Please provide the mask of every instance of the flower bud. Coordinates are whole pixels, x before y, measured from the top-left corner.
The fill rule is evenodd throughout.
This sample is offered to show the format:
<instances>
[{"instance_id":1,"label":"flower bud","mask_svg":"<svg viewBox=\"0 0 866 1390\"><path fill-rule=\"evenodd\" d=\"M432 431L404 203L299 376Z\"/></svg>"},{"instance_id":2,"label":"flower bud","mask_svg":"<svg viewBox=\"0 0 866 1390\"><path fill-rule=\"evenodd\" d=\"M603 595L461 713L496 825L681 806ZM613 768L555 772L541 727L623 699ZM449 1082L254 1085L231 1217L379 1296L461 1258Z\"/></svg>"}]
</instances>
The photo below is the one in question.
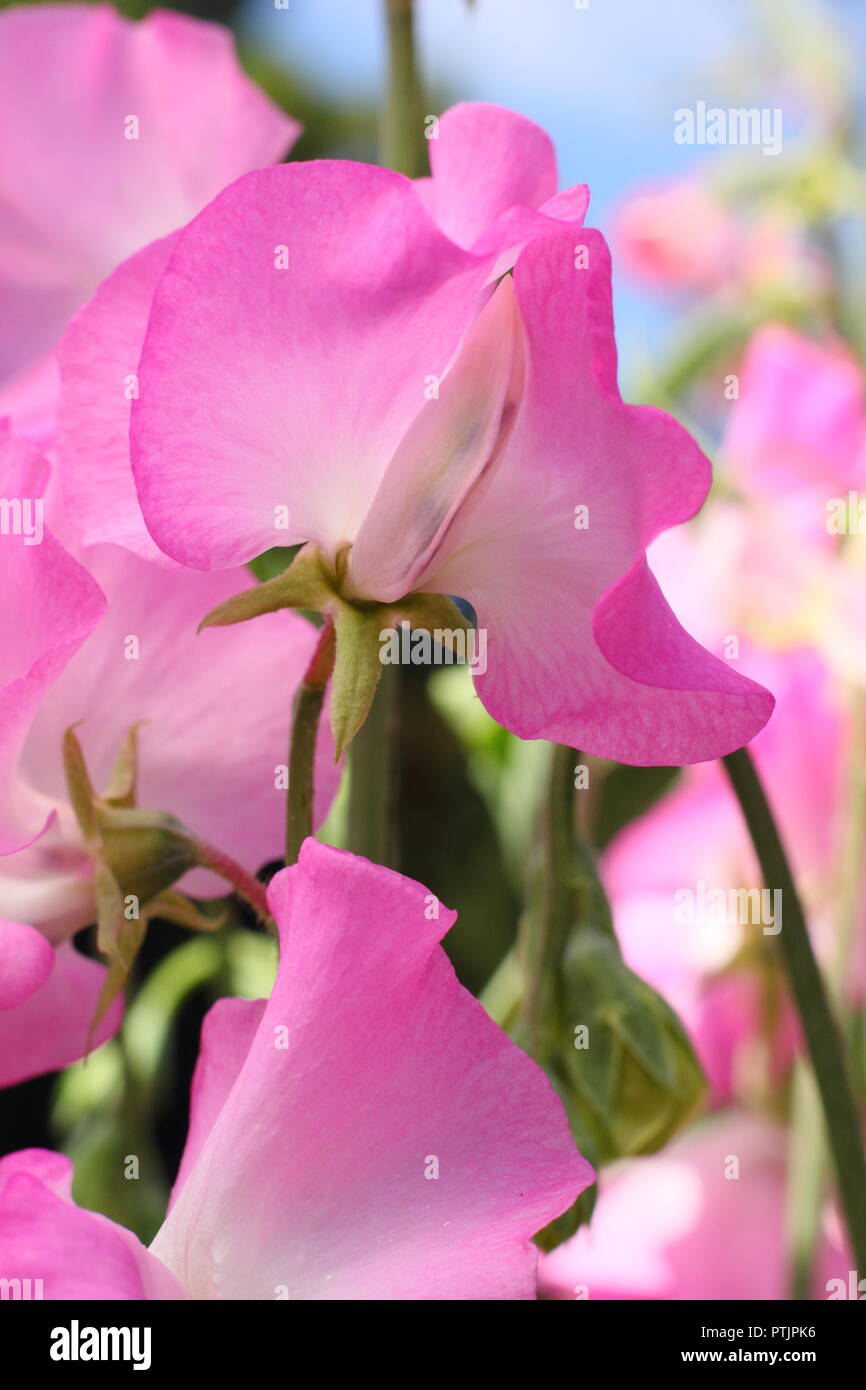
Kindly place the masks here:
<instances>
[{"instance_id":1,"label":"flower bud","mask_svg":"<svg viewBox=\"0 0 866 1390\"><path fill-rule=\"evenodd\" d=\"M597 931L579 931L572 936L563 956L561 989L562 1021L567 1033L561 1040L556 1070L568 1085L581 1126L590 1133L592 1157L601 1164L623 1156L653 1153L665 1145L675 1132L692 1117L707 1088L702 1070L680 1021L661 996L626 966L613 939Z\"/></svg>"}]
</instances>

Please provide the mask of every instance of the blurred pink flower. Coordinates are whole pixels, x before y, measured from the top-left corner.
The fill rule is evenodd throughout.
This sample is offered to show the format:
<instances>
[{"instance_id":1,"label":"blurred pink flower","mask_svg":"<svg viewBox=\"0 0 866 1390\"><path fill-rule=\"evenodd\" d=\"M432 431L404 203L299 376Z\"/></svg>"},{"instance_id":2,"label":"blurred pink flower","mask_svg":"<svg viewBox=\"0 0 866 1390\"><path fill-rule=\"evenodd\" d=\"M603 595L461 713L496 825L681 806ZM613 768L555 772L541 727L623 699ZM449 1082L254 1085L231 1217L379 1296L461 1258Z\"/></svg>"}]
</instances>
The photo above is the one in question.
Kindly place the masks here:
<instances>
[{"instance_id":1,"label":"blurred pink flower","mask_svg":"<svg viewBox=\"0 0 866 1390\"><path fill-rule=\"evenodd\" d=\"M727 280L734 264L737 245L737 227L725 207L697 182L683 181L639 188L621 203L617 212L612 235L614 250L626 270L660 289L706 290L716 288Z\"/></svg>"},{"instance_id":2,"label":"blurred pink flower","mask_svg":"<svg viewBox=\"0 0 866 1390\"><path fill-rule=\"evenodd\" d=\"M766 325L750 341L740 373L739 394L733 406L722 448L733 482L755 506L775 508L791 536L826 546L835 543L828 529L828 503L834 498L847 499L848 491L866 483L866 397L862 370L841 341L815 342L781 325Z\"/></svg>"},{"instance_id":3,"label":"blurred pink flower","mask_svg":"<svg viewBox=\"0 0 866 1390\"><path fill-rule=\"evenodd\" d=\"M716 764L687 770L680 783L645 816L630 825L613 841L602 862L603 876L611 898L616 928L627 963L659 990L683 1019L711 1082L715 1104L739 1092L756 1046L764 1045L772 1079L777 1081L792 1057L797 1037L790 1006L782 1000L769 1036L762 970L754 952L766 928L773 933L775 903L754 898L732 899L731 892L761 890L762 878L739 810L722 770ZM751 654L751 667L773 688L777 701L774 719L751 745L793 865L819 949L827 956L832 948L832 912L841 836L840 811L845 772L848 725L832 678L816 653L802 651L772 658ZM866 982L863 932L858 960L850 963L849 990L857 998Z\"/></svg>"},{"instance_id":4,"label":"blurred pink flower","mask_svg":"<svg viewBox=\"0 0 866 1390\"><path fill-rule=\"evenodd\" d=\"M0 397L0 415L15 412L17 428L36 428L40 442L47 442L38 422L52 408L50 377L45 373L36 422L33 418L32 372L56 344L67 321L116 265L140 247L189 221L221 188L247 170L279 160L299 135L299 125L279 111L241 71L229 30L167 11L155 11L137 24L118 14L111 5L50 4L9 8L0 13L0 126L6 134L0 146L0 382L8 381Z\"/></svg>"},{"instance_id":5,"label":"blurred pink flower","mask_svg":"<svg viewBox=\"0 0 866 1390\"><path fill-rule=\"evenodd\" d=\"M166 1220L149 1251L119 1226L68 1201L69 1162L43 1151L25 1151L0 1161L0 1276L39 1270L46 1299L169 1298L269 1300L521 1300L534 1298L537 1255L531 1236L570 1205L594 1176L574 1147L562 1107L540 1069L506 1038L459 982L438 942L455 918L419 885L376 865L307 840L297 865L275 877L268 894L280 930L281 966L269 1001L222 1000L207 1015L193 1086L189 1136Z\"/></svg>"},{"instance_id":6,"label":"blurred pink flower","mask_svg":"<svg viewBox=\"0 0 866 1390\"><path fill-rule=\"evenodd\" d=\"M132 407L133 459L141 507L155 543L175 560L202 570L238 564L274 544L274 515L289 514L285 543L311 541L331 563L346 560L346 595L385 602L419 591L457 594L472 603L489 638L490 664L477 689L493 717L523 737L547 737L630 762L688 762L709 758L745 743L770 716L771 697L696 646L682 631L647 569L643 549L656 534L695 513L709 484L709 464L683 429L660 411L624 405L617 390L608 253L598 232L562 228L547 215L519 254L514 277L484 288L516 233L507 214L481 254L462 251L434 228L412 183L381 168L321 163L249 174L217 198L172 244L151 247L121 269L77 322L64 348L61 468L84 480L72 510L86 516L88 534L147 548L129 491L120 501L106 477L125 477L125 404L107 380L134 355L157 278Z\"/></svg>"},{"instance_id":7,"label":"blurred pink flower","mask_svg":"<svg viewBox=\"0 0 866 1390\"><path fill-rule=\"evenodd\" d=\"M293 613L270 614L261 625L194 634L203 610L254 581L246 572L204 575L160 568L111 545L87 548L76 559L49 530L48 467L30 445L13 439L0 433L0 496L38 507L43 533L37 544L11 532L0 537L3 602L0 618L0 916L36 928L58 948L95 917L91 859L69 806L62 764L63 732L76 722L94 783L102 791L125 734L140 721L139 804L170 812L253 871L281 853L285 792L278 790L277 769L286 764L291 696L316 646L315 628ZM8 1084L81 1056L104 969L68 950L58 949L52 971L38 984L47 956L32 942L37 971L26 1005L0 1007L0 1084ZM317 762L317 822L323 818L337 783L330 735L323 726ZM183 880L185 889L206 897L227 889L215 876L197 870ZM11 976L18 958L13 952L2 969ZM40 1026L50 1005L51 1027Z\"/></svg>"},{"instance_id":8,"label":"blurred pink flower","mask_svg":"<svg viewBox=\"0 0 866 1390\"><path fill-rule=\"evenodd\" d=\"M734 1111L689 1130L662 1153L621 1164L605 1178L591 1223L539 1262L540 1296L551 1299L642 1300L775 1300L790 1297L785 1242L786 1131L756 1116ZM812 1285L814 1299L827 1298L831 1279L848 1280L851 1262L834 1213L826 1212Z\"/></svg>"}]
</instances>

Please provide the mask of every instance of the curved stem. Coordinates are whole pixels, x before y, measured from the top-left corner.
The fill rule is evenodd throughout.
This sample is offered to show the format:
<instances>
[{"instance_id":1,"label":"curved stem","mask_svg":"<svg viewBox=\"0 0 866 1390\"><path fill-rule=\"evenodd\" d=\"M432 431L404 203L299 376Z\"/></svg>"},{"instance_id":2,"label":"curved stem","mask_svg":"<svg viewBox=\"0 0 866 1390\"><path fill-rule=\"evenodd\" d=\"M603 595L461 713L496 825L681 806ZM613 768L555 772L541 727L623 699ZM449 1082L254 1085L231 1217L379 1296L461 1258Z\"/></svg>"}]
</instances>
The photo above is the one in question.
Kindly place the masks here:
<instances>
[{"instance_id":1,"label":"curved stem","mask_svg":"<svg viewBox=\"0 0 866 1390\"><path fill-rule=\"evenodd\" d=\"M286 843L286 865L296 863L302 842L312 834L315 754L319 723L328 681L333 670L335 657L335 636L333 620L329 617L321 630L317 645L304 678L296 694L293 713L289 761L289 780L287 800Z\"/></svg>"},{"instance_id":2,"label":"curved stem","mask_svg":"<svg viewBox=\"0 0 866 1390\"><path fill-rule=\"evenodd\" d=\"M743 813L768 888L781 890L785 921L777 937L817 1083L837 1179L839 1195L858 1271L866 1271L866 1163L861 1130L842 1043L812 948L806 921L776 824L750 754L745 748L724 757L723 763Z\"/></svg>"},{"instance_id":3,"label":"curved stem","mask_svg":"<svg viewBox=\"0 0 866 1390\"><path fill-rule=\"evenodd\" d=\"M253 909L263 924L270 929L272 924L267 902L266 887L260 880L246 870L225 852L205 842L190 836L190 843L195 847L198 863L201 867L208 868L231 884L234 889Z\"/></svg>"}]
</instances>

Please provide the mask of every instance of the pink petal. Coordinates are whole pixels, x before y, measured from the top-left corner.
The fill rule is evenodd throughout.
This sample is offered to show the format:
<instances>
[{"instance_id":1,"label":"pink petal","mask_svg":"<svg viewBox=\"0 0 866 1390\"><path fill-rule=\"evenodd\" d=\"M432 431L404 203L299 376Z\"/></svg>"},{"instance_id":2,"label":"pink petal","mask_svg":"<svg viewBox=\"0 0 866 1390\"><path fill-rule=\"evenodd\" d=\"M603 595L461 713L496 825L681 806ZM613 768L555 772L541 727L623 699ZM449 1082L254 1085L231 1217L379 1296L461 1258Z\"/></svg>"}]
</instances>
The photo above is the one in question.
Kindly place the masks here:
<instances>
[{"instance_id":1,"label":"pink petal","mask_svg":"<svg viewBox=\"0 0 866 1390\"><path fill-rule=\"evenodd\" d=\"M21 1002L0 1009L0 1086L11 1086L35 1076L61 1069L85 1056L88 1050L88 1035L105 975L105 967L79 954L69 942L54 950L48 947L51 960L46 980ZM122 1001L118 999L110 1006L94 1035L93 1046L99 1046L117 1031L122 1017ZM7 928L4 923L0 928L0 938Z\"/></svg>"},{"instance_id":2,"label":"pink petal","mask_svg":"<svg viewBox=\"0 0 866 1390\"><path fill-rule=\"evenodd\" d=\"M785 1132L764 1120L744 1113L731 1112L725 1118L690 1130L660 1154L615 1168L603 1187L591 1224L540 1262L541 1295L558 1299L623 1300L774 1300L788 1297L784 1231L785 1189ZM824 1238L814 1289L820 1298L824 1265L849 1267L839 1243Z\"/></svg>"},{"instance_id":3,"label":"pink petal","mask_svg":"<svg viewBox=\"0 0 866 1390\"><path fill-rule=\"evenodd\" d=\"M674 619L645 567L644 548L661 530L689 518L701 504L710 480L709 464L685 431L660 411L624 405L617 391L608 252L599 233L584 228L579 234L589 262L577 269L572 235L552 236L525 247L515 268L515 286L526 337L527 379L518 421L502 457L466 499L420 588L455 594L471 601L488 636L488 671L477 677L478 694L495 719L524 738L550 738L601 756L634 763L693 762L711 758L747 742L769 718L772 697L699 648ZM589 528L575 529L576 507L589 508Z\"/></svg>"},{"instance_id":4,"label":"pink petal","mask_svg":"<svg viewBox=\"0 0 866 1390\"><path fill-rule=\"evenodd\" d=\"M60 382L55 353L51 351L28 365L0 387L0 418L6 417L15 436L29 440L46 454L54 448L56 432L56 408Z\"/></svg>"},{"instance_id":5,"label":"pink petal","mask_svg":"<svg viewBox=\"0 0 866 1390\"><path fill-rule=\"evenodd\" d=\"M108 6L53 5L7 9L0 17L0 126L15 133L0 155L0 376L45 352L58 337L67 319L120 261L146 243L186 223L225 185L247 170L279 159L298 134L299 126L275 108L241 71L228 30L161 10L134 24ZM126 136L128 117L138 119L138 139Z\"/></svg>"},{"instance_id":6,"label":"pink petal","mask_svg":"<svg viewBox=\"0 0 866 1390\"><path fill-rule=\"evenodd\" d=\"M169 1274L131 1233L101 1215L78 1208L68 1199L69 1165L61 1156L38 1150L25 1150L0 1160L0 1279L30 1279L30 1297L51 1300L113 1301L184 1298L184 1293Z\"/></svg>"},{"instance_id":7,"label":"pink petal","mask_svg":"<svg viewBox=\"0 0 866 1390\"><path fill-rule=\"evenodd\" d=\"M619 761L644 761L637 750L652 747L652 757L645 760L659 764L686 764L720 757L748 742L766 724L775 703L769 692L708 652L682 629L643 558L625 578L606 592L593 614L593 633L599 649L615 672L638 686L633 708L636 722L623 746L632 755Z\"/></svg>"},{"instance_id":8,"label":"pink petal","mask_svg":"<svg viewBox=\"0 0 866 1390\"><path fill-rule=\"evenodd\" d=\"M437 942L454 920L421 886L359 859L307 840L298 865L274 879L269 898L281 932L281 966L272 996L257 1020L256 1007L218 1004L207 1020L194 1096L193 1141L196 1152L153 1249L195 1298L274 1298L283 1289L292 1299L531 1299L535 1252L529 1239L591 1181L591 1170L575 1150L559 1103L535 1065L511 1044L459 984Z\"/></svg>"},{"instance_id":9,"label":"pink petal","mask_svg":"<svg viewBox=\"0 0 866 1390\"><path fill-rule=\"evenodd\" d=\"M477 310L486 264L460 252L433 227L411 182L388 171L360 165L321 162L286 166L248 175L229 188L181 235L155 296L140 367L140 396L131 410L133 462L142 510L156 543L171 556L198 569L237 565L277 543L313 539L330 551L354 538L388 461L423 402L428 378L441 376ZM275 532L275 517L288 507L289 532ZM276 268L285 247L289 268Z\"/></svg>"},{"instance_id":10,"label":"pink petal","mask_svg":"<svg viewBox=\"0 0 866 1390\"><path fill-rule=\"evenodd\" d=\"M0 853L6 854L31 842L44 828L50 809L39 803L15 778L21 747L40 700L97 622L104 608L104 598L94 581L43 526L36 524L47 481L47 465L29 444L14 440L0 421L0 495L8 501L32 504L30 537L11 528L0 536L0 669Z\"/></svg>"},{"instance_id":11,"label":"pink petal","mask_svg":"<svg viewBox=\"0 0 866 1390\"><path fill-rule=\"evenodd\" d=\"M317 641L316 629L299 615L283 611L232 627L207 629L196 637L197 623L211 607L255 582L244 572L201 574L156 566L112 545L88 549L87 563L108 598L108 612L92 636L43 698L22 754L20 770L29 785L45 797L66 801L60 753L64 730L75 721L95 787L103 787L126 732L139 721L139 805L172 812L200 836L225 850L253 871L283 851L286 785L278 772L287 762L292 695L304 673ZM317 825L327 812L339 778L327 721L323 719L317 753L315 818ZM191 892L226 892L225 883L198 871L183 882Z\"/></svg>"},{"instance_id":12,"label":"pink petal","mask_svg":"<svg viewBox=\"0 0 866 1390\"><path fill-rule=\"evenodd\" d=\"M583 186L558 196L556 159L552 141L540 127L524 117L505 108L481 102L467 102L452 107L439 118L436 138L428 140L432 177L422 182L423 196L440 227L456 244L479 253L512 251L512 259L525 241L547 230L547 220L582 221L588 201L588 190ZM538 218L526 215L539 208L544 215Z\"/></svg>"},{"instance_id":13,"label":"pink petal","mask_svg":"<svg viewBox=\"0 0 866 1390\"><path fill-rule=\"evenodd\" d=\"M85 545L109 541L126 547L145 558L166 565L171 563L155 544L145 526L138 502L129 455L129 430L132 393L137 391L137 370L153 293L177 238L175 234L148 245L121 264L71 322L58 351L62 382L58 418L58 464L66 514Z\"/></svg>"},{"instance_id":14,"label":"pink petal","mask_svg":"<svg viewBox=\"0 0 866 1390\"><path fill-rule=\"evenodd\" d=\"M50 975L54 962L53 951L46 938L32 927L13 921L0 921L0 1012L11 1008L25 1000L43 985Z\"/></svg>"}]
</instances>

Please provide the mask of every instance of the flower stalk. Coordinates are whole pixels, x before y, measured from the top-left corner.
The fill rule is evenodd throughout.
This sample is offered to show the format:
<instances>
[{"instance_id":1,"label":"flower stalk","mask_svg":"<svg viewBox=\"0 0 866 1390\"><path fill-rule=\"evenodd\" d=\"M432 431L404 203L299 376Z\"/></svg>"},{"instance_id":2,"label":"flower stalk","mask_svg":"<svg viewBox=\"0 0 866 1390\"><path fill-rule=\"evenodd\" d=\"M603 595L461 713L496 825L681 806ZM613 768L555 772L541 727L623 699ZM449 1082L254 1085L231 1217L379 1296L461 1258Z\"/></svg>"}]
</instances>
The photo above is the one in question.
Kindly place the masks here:
<instances>
[{"instance_id":1,"label":"flower stalk","mask_svg":"<svg viewBox=\"0 0 866 1390\"><path fill-rule=\"evenodd\" d=\"M781 890L785 913L783 929L777 938L814 1072L835 1169L840 1200L858 1270L866 1271L866 1162L861 1129L842 1041L813 951L804 914L781 839L753 760L745 747L722 759L748 828L768 888Z\"/></svg>"},{"instance_id":2,"label":"flower stalk","mask_svg":"<svg viewBox=\"0 0 866 1390\"><path fill-rule=\"evenodd\" d=\"M286 865L296 863L302 842L312 833L313 821L315 755L319 724L329 679L334 669L336 647L334 622L329 616L321 630L318 642L303 680L296 693L293 712L289 762L289 782L287 796L286 846Z\"/></svg>"}]
</instances>

